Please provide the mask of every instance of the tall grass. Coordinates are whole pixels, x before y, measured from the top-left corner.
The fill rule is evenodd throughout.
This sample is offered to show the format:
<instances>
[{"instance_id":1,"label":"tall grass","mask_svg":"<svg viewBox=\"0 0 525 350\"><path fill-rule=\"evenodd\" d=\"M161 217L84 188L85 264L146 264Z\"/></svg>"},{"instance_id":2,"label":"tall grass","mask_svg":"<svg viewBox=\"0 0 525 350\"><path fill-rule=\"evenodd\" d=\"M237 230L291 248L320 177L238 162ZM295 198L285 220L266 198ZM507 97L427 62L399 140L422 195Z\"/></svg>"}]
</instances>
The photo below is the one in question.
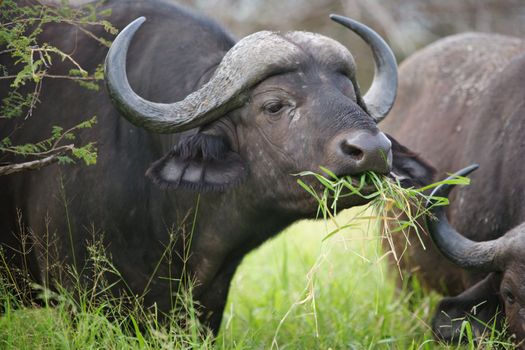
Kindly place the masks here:
<instances>
[{"instance_id":1,"label":"tall grass","mask_svg":"<svg viewBox=\"0 0 525 350\"><path fill-rule=\"evenodd\" d=\"M164 316L154 307L146 307L143 303L142 296L126 292L125 282L119 272L108 258L101 243L96 241L88 246L88 261L79 271L74 265L64 265L64 272L68 287L55 282L52 289L33 284L33 291L38 291L37 299L41 305L27 305L26 299L15 293L19 288L5 278L7 265L1 268L0 308L4 311L0 318L0 349L83 349L87 348L106 349L159 349L163 348L180 349L212 348L213 338L210 332L200 325L197 319L197 307L191 297L191 287L180 289L173 301L175 312ZM118 284L122 286L115 295L113 287ZM13 275L19 271L10 271Z\"/></svg>"},{"instance_id":2,"label":"tall grass","mask_svg":"<svg viewBox=\"0 0 525 350\"><path fill-rule=\"evenodd\" d=\"M322 241L324 232L335 230L335 223L304 221L292 226L280 236L247 257L241 266L232 283L232 290L224 317L222 330L216 345L222 349L384 349L468 349L513 348L510 342L496 330L482 339L467 338L467 325L465 331L466 345L447 345L440 343L433 338L429 323L440 295L424 292L415 280L406 280L404 288L399 290L396 283L399 276L388 272L387 264L378 233L371 231L366 222L352 228L341 230L329 239ZM334 219L345 223L362 210L354 209L340 214Z\"/></svg>"},{"instance_id":3,"label":"tall grass","mask_svg":"<svg viewBox=\"0 0 525 350\"><path fill-rule=\"evenodd\" d=\"M468 338L466 325L465 334L468 343L464 346L444 346L433 339L428 323L439 295L423 293L416 283L401 291L396 289L395 274L388 274L378 234L369 232L366 224L340 231L327 240L322 240L324 233L334 229L334 223L304 221L292 226L281 235L247 256L234 278L219 337L214 340L211 335L201 331L196 320L194 306L189 297L190 293L182 294L180 302L187 307L187 322L184 327L175 315L164 325L157 324L151 316L156 311L143 308L139 300L126 300L112 295L95 303L87 290L80 299L67 289L53 293L46 291L50 306L35 308L21 306L5 292L1 290L0 303L9 306L0 320L0 349L208 349L389 349L476 349L495 348L499 342L496 331L478 344ZM342 221L351 219L359 209L344 212L335 219ZM503 345L497 348L513 348L503 337Z\"/></svg>"},{"instance_id":4,"label":"tall grass","mask_svg":"<svg viewBox=\"0 0 525 350\"><path fill-rule=\"evenodd\" d=\"M424 293L415 280L405 281L405 287L400 291L396 286L397 275L387 273L385 254L381 247L381 238L376 225L367 220L354 221L357 216L371 217L379 215L369 209L359 208L336 215L333 207L325 213L331 220L299 222L245 258L234 277L220 333L216 339L197 322L198 308L191 299L191 283L178 292L173 302L177 311L165 316L165 322L157 322L158 310L144 306L140 296L129 294L112 294L112 284L122 282L118 271L104 253L103 246L95 242L89 247L91 274L89 288L74 267L67 267L67 274L73 283L67 287L58 284L53 291L37 285L44 306L32 307L25 306L20 297L13 295L9 280L4 278L0 286L0 303L4 311L0 319L0 349L275 349L459 349L512 348L511 344L495 330L482 339L475 340L468 324L464 325L465 346L446 346L434 340L428 323L439 295ZM390 198L388 193L397 191L395 184L381 183L386 189L377 189L378 194ZM384 205L386 210L404 202L406 196ZM344 191L337 191L338 184L332 184L327 196ZM420 198L419 191L413 195Z\"/></svg>"}]
</instances>

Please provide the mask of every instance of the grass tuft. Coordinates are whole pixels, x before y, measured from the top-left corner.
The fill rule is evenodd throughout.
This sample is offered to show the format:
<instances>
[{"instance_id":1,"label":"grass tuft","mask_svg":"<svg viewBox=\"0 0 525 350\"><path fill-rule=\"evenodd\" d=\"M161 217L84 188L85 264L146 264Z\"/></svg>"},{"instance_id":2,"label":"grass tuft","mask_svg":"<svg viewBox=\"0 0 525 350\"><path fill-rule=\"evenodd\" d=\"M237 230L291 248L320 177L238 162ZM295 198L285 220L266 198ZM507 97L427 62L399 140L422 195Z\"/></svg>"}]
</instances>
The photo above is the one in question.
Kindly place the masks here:
<instances>
[{"instance_id":1,"label":"grass tuft","mask_svg":"<svg viewBox=\"0 0 525 350\"><path fill-rule=\"evenodd\" d=\"M436 182L420 188L408 187L403 187L399 179L377 174L373 172L365 172L357 179L349 176L339 177L328 169L321 166L321 170L329 177L310 171L302 172L297 175L304 177L314 177L324 188L320 196L314 186L306 183L300 179L297 180L298 184L314 197L319 202L318 216L322 216L325 220L330 219L337 227L324 237L324 241L342 230L359 224L359 220L377 220L382 223L381 227L383 235L389 242L393 249L392 234L402 233L409 242L406 233L409 229L413 230L424 247L421 237L422 226L420 220L425 215L430 215L430 210L435 206L444 206L450 204L447 197L430 196L429 191L443 184L456 185L470 185L470 178L460 176ZM357 196L370 201L365 207L346 224L340 225L336 219L338 201L348 196ZM399 260L392 248L395 259ZM371 216L363 213L375 213ZM427 202L432 204L426 208Z\"/></svg>"}]
</instances>

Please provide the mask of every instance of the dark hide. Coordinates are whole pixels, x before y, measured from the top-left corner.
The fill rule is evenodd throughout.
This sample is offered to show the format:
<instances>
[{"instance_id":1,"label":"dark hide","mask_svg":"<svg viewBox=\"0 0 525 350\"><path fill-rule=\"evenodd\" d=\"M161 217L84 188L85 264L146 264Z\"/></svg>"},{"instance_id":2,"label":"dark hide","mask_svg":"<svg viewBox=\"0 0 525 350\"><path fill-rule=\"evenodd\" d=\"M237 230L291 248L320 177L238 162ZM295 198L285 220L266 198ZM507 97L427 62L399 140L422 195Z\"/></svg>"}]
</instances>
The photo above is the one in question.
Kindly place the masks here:
<instances>
[{"instance_id":1,"label":"dark hide","mask_svg":"<svg viewBox=\"0 0 525 350\"><path fill-rule=\"evenodd\" d=\"M416 151L439 171L432 179L439 180L469 164L480 163L480 169L471 176L471 186L453 191L448 212L449 221L455 229L473 241L485 241L504 236L512 229L525 221L525 164L522 160L525 153L524 135L525 131L525 91L522 86L525 76L525 43L522 39L489 34L472 33L453 36L439 41L408 58L400 67L400 87L398 98L389 118L381 126L409 148ZM524 267L523 252L507 251L506 255L514 264L507 265L506 273L494 274L463 270L445 259L433 245L429 237L424 235L423 240L427 250L423 250L416 236L412 235L412 245L406 247L403 236L394 237L397 254L407 248L400 266L409 273L418 277L426 288L436 290L446 295L459 295L442 302L434 320L434 332L444 339L451 340L458 333L461 322L450 322L441 311L447 311L452 317L466 315L474 304L487 300L476 317L489 325L497 310L503 311L497 295L499 289L497 276L511 272L523 284ZM525 318L518 317L510 326L511 332L523 337ZM525 247L525 236L517 234L513 246ZM475 323L478 334L482 331L480 324ZM506 314L508 323L513 320ZM517 296L524 291L515 291ZM425 175L423 183L428 183Z\"/></svg>"},{"instance_id":2,"label":"dark hide","mask_svg":"<svg viewBox=\"0 0 525 350\"><path fill-rule=\"evenodd\" d=\"M0 178L0 241L13 265L24 266L15 242L21 233L16 222L16 209L20 209L23 224L34 244L27 257L34 281L52 286L54 282L69 283L59 268L69 264L84 272L89 273L88 242L100 241L127 284L116 283L113 290L117 295L124 293L143 296L145 305L155 305L162 314L172 310L172 290L177 290L179 279L189 278L196 283L192 295L201 307L200 319L214 331L218 331L231 279L244 255L298 219L316 217L318 202L298 185L294 174L307 170L318 171L323 165L339 175L358 174L366 170L389 171L390 143L365 111L355 78L355 65L349 52L335 41L318 35L293 32L276 35L292 46L295 54L281 57L289 69L284 72L275 66L275 73L246 91L246 103L209 124L180 134L164 135L150 133L127 122L113 106L105 91L89 91L68 80L44 79L42 88L41 103L21 133L11 135L15 145L48 137L53 125L70 127L93 115L98 117L98 124L79 133L77 142L96 141L99 154L96 166L86 167L81 165L51 166L37 172L22 173ZM149 101L169 103L181 100L208 81L225 54L236 43L230 35L213 21L166 2L149 0L109 1L104 6L112 8L111 21L119 30L141 15L147 18L131 42L127 57L127 75L135 92ZM108 49L67 24L49 24L42 35L42 42L49 42L72 54L81 66L91 71L104 60ZM366 164L346 153L341 145L349 146L348 141L365 138L384 158ZM337 206L343 208L365 203L365 199L348 197ZM65 75L70 68L58 63L50 73ZM8 81L1 80L0 99L6 94ZM0 129L0 138L4 137L15 125ZM112 39L95 26L94 33ZM402 170L410 172L411 166L405 164Z\"/></svg>"}]
</instances>

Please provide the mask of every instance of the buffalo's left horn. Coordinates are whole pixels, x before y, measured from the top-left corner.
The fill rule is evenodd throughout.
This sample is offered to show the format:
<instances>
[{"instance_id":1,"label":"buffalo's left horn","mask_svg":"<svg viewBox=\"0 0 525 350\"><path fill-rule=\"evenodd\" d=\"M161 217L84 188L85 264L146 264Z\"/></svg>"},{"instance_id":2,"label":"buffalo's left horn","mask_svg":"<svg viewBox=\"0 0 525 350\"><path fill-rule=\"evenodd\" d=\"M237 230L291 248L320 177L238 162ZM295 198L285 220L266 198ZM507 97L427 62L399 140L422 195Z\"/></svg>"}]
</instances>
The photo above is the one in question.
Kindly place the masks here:
<instances>
[{"instance_id":1,"label":"buffalo's left horn","mask_svg":"<svg viewBox=\"0 0 525 350\"><path fill-rule=\"evenodd\" d=\"M466 269L472 269L484 271L495 271L499 270L497 261L498 249L500 245L497 240L481 242L476 242L467 238L455 230L450 224L446 215L444 206L440 206L432 205L434 201L429 201L426 205L435 218L426 215L426 222L430 236L442 254L455 264ZM431 193L431 197L447 197L455 185L445 184L439 186ZM454 179L457 176L466 176L478 168L478 164L474 164L459 171L455 174L447 178L446 181Z\"/></svg>"},{"instance_id":2,"label":"buffalo's left horn","mask_svg":"<svg viewBox=\"0 0 525 350\"><path fill-rule=\"evenodd\" d=\"M363 98L368 112L374 119L377 123L384 119L393 106L396 97L398 80L396 59L392 51L386 42L375 31L363 24L346 17L332 14L329 18L353 31L361 37L371 47L375 62L375 71L373 81L369 89Z\"/></svg>"}]
</instances>

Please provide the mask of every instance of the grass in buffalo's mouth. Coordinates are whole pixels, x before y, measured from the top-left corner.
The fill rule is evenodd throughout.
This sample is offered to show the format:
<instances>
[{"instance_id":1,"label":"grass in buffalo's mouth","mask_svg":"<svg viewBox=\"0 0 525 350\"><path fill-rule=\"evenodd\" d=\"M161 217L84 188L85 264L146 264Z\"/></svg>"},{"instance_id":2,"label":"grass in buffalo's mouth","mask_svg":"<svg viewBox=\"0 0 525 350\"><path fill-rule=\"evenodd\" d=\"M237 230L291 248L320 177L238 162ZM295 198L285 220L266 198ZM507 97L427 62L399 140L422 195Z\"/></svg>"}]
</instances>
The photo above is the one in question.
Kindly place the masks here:
<instances>
[{"instance_id":1,"label":"grass in buffalo's mouth","mask_svg":"<svg viewBox=\"0 0 525 350\"><path fill-rule=\"evenodd\" d=\"M450 204L448 198L432 196L429 193L431 189L443 184L467 185L471 182L468 177L457 176L452 179L443 180L419 188L409 187L403 187L398 177L392 174L393 176L379 175L373 172L366 172L357 177L351 176L338 177L328 169L321 166L321 170L328 176L309 171L298 173L302 177L312 177L320 183L323 189L321 194L315 187L298 178L298 183L319 202L317 217L322 216L325 220L330 219L334 224L336 229L328 233L324 239L328 238L345 228L357 225L356 220L378 219L382 224L381 231L392 247L392 234L401 233L408 239L406 233L408 229L412 229L423 245L420 234L422 229L420 219L424 215L430 215L429 211L434 206L441 206ZM358 213L347 225L340 225L336 219L338 201L343 197L356 196L369 200L363 211ZM373 216L362 214L369 213L372 208ZM391 249L397 262L395 251ZM426 203L432 203L427 208Z\"/></svg>"}]
</instances>

